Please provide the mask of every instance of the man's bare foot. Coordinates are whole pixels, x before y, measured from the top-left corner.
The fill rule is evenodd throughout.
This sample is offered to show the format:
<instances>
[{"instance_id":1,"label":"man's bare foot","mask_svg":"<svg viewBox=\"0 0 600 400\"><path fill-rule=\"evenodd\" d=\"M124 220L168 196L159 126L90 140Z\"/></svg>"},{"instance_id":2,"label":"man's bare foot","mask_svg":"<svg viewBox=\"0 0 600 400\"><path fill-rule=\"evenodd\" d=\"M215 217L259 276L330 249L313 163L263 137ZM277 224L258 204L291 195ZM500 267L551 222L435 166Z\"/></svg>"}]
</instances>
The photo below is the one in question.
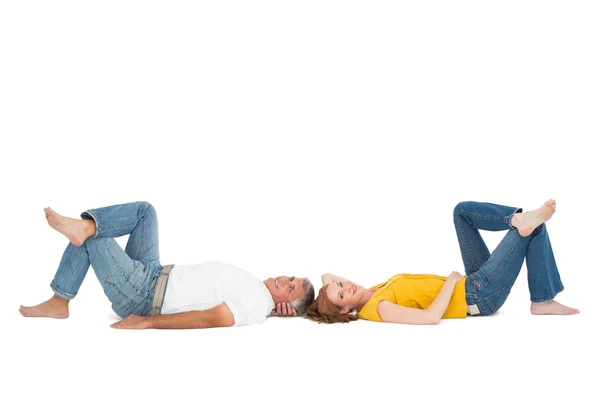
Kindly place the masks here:
<instances>
[{"instance_id":1,"label":"man's bare foot","mask_svg":"<svg viewBox=\"0 0 600 400\"><path fill-rule=\"evenodd\" d=\"M556 201L551 199L544 203L544 205L536 210L523 213L514 214L511 220L511 225L518 229L519 234L523 237L527 237L540 225L550 219L556 210Z\"/></svg>"},{"instance_id":2,"label":"man's bare foot","mask_svg":"<svg viewBox=\"0 0 600 400\"><path fill-rule=\"evenodd\" d=\"M28 307L20 306L19 311L24 317L44 317L61 319L68 318L69 314L68 307L69 300L63 299L55 294L52 298L36 306Z\"/></svg>"},{"instance_id":3,"label":"man's bare foot","mask_svg":"<svg viewBox=\"0 0 600 400\"><path fill-rule=\"evenodd\" d=\"M81 246L87 238L94 235L96 230L95 222L92 220L78 220L66 217L63 216L57 213L49 207L43 209L49 224L52 228L66 236L71 242L73 244L77 246Z\"/></svg>"},{"instance_id":4,"label":"man's bare foot","mask_svg":"<svg viewBox=\"0 0 600 400\"><path fill-rule=\"evenodd\" d=\"M538 303L531 303L531 314L536 315L569 315L578 314L580 310L566 306L554 300L549 300L549 301Z\"/></svg>"}]
</instances>

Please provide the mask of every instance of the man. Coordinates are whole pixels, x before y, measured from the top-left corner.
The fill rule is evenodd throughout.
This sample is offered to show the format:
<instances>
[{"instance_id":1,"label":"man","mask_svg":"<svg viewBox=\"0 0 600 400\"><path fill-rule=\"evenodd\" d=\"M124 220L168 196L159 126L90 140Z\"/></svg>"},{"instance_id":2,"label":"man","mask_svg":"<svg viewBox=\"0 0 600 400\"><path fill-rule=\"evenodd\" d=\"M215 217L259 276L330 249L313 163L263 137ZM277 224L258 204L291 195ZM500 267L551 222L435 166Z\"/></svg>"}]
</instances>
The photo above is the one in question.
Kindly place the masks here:
<instances>
[{"instance_id":1,"label":"man","mask_svg":"<svg viewBox=\"0 0 600 400\"><path fill-rule=\"evenodd\" d=\"M20 313L26 317L68 318L68 302L75 297L91 264L115 312L123 319L110 326L114 328L131 329L180 329L237 326L263 322L267 316L275 314L282 316L302 314L314 299L314 287L308 279L282 276L262 281L245 271L230 265L214 262L190 265L161 265L159 259L158 232L158 221L154 207L149 202L135 202L88 210L81 214L81 220L64 217L50 208L44 209L49 225L70 240L51 285L55 295L45 302L33 307L20 306ZM130 234L125 250L121 248L114 238Z\"/></svg>"}]
</instances>

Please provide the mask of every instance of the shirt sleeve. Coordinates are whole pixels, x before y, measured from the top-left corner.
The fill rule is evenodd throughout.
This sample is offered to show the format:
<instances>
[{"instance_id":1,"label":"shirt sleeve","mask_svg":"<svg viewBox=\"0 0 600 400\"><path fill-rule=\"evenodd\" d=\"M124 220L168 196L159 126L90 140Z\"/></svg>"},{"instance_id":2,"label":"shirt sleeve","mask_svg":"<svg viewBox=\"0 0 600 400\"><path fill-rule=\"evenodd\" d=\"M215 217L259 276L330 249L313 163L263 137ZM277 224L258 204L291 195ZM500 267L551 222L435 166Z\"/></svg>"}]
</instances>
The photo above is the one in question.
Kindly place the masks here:
<instances>
[{"instance_id":1,"label":"shirt sleeve","mask_svg":"<svg viewBox=\"0 0 600 400\"><path fill-rule=\"evenodd\" d=\"M224 301L230 309L233 315L235 321L234 326L240 326L264 322L269 313L267 304L264 299L261 298L252 293L246 293L228 297Z\"/></svg>"}]
</instances>

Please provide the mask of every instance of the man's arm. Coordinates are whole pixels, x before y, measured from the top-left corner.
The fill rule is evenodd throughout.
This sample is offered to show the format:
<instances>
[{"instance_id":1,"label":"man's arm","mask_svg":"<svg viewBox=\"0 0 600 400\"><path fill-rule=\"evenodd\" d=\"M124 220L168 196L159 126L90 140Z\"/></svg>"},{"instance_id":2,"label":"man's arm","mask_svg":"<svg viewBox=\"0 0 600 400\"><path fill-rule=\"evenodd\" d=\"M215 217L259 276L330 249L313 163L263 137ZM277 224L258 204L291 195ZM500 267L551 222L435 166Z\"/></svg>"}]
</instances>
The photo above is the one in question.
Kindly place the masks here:
<instances>
[{"instance_id":1,"label":"man's arm","mask_svg":"<svg viewBox=\"0 0 600 400\"><path fill-rule=\"evenodd\" d=\"M289 303L281 302L283 303L277 303L276 307L277 308L272 310L271 315L276 315L280 317L296 317L297 315L297 310L292 307L291 303L287 302Z\"/></svg>"},{"instance_id":2,"label":"man's arm","mask_svg":"<svg viewBox=\"0 0 600 400\"><path fill-rule=\"evenodd\" d=\"M202 329L216 327L228 327L234 325L235 321L232 313L227 304L223 303L208 310L182 312L180 313L144 317L131 315L122 320L111 325L111 327L121 329Z\"/></svg>"}]
</instances>

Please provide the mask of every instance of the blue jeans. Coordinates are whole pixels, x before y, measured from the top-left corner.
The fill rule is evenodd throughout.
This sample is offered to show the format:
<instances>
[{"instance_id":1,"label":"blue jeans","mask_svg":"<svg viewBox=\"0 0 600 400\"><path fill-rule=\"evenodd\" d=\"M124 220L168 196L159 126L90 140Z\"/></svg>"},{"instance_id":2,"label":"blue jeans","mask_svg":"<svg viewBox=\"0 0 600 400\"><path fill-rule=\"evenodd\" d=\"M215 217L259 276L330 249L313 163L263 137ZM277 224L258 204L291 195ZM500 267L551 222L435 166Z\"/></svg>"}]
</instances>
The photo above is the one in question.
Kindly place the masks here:
<instances>
[{"instance_id":1,"label":"blue jeans","mask_svg":"<svg viewBox=\"0 0 600 400\"><path fill-rule=\"evenodd\" d=\"M481 315L490 315L499 310L507 298L526 258L530 298L532 302L541 302L551 300L564 288L558 271L545 224L540 225L528 237L522 237L515 228L510 225L510 220L515 213L523 211L521 209L488 203L474 202L461 202L454 208L454 223L467 276L466 281L466 300L468 305L477 305ZM490 231L509 230L491 255L479 232L480 229Z\"/></svg>"},{"instance_id":2,"label":"blue jeans","mask_svg":"<svg viewBox=\"0 0 600 400\"><path fill-rule=\"evenodd\" d=\"M106 294L116 314L123 318L131 314L144 316L149 315L157 280L162 270L159 259L158 224L156 213L152 205L147 202L136 202L88 210L80 215L82 219L94 219L96 226L95 236L89 237L80 247L69 243L64 253L54 278L50 285L52 289L58 296L69 300L75 297L91 265ZM125 250L113 238L130 234Z\"/></svg>"}]
</instances>

